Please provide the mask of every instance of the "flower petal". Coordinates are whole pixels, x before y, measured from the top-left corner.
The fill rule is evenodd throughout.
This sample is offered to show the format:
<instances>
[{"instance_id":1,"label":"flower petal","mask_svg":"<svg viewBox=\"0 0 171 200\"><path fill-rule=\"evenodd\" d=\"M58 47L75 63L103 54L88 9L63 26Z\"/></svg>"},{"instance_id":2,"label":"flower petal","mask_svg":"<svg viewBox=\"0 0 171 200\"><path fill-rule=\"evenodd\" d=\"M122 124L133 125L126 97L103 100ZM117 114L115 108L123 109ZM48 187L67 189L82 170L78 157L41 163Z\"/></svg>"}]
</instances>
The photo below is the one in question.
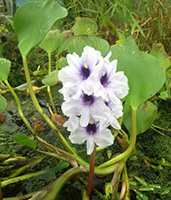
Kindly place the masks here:
<instances>
[{"instance_id":1,"label":"flower petal","mask_svg":"<svg viewBox=\"0 0 171 200\"><path fill-rule=\"evenodd\" d=\"M84 128L80 127L79 128L72 132L71 133L69 137L70 141L75 144L80 144L84 143L87 139L87 135L85 133Z\"/></svg>"},{"instance_id":2,"label":"flower petal","mask_svg":"<svg viewBox=\"0 0 171 200\"><path fill-rule=\"evenodd\" d=\"M86 147L87 145L87 154L89 155L93 152L94 148L94 138L91 136L89 136L87 140Z\"/></svg>"},{"instance_id":3,"label":"flower petal","mask_svg":"<svg viewBox=\"0 0 171 200\"><path fill-rule=\"evenodd\" d=\"M90 111L88 106L87 106L83 108L81 114L80 121L80 125L84 127L86 127L88 124L90 120Z\"/></svg>"},{"instance_id":4,"label":"flower petal","mask_svg":"<svg viewBox=\"0 0 171 200\"><path fill-rule=\"evenodd\" d=\"M95 134L94 137L95 142L99 147L103 147L107 146L112 145L114 140L114 136L112 135L110 130L108 129L103 129L99 134Z\"/></svg>"},{"instance_id":5,"label":"flower petal","mask_svg":"<svg viewBox=\"0 0 171 200\"><path fill-rule=\"evenodd\" d=\"M63 126L68 128L66 129L69 131L74 131L78 128L79 124L79 118L76 116L71 116L63 125Z\"/></svg>"}]
</instances>

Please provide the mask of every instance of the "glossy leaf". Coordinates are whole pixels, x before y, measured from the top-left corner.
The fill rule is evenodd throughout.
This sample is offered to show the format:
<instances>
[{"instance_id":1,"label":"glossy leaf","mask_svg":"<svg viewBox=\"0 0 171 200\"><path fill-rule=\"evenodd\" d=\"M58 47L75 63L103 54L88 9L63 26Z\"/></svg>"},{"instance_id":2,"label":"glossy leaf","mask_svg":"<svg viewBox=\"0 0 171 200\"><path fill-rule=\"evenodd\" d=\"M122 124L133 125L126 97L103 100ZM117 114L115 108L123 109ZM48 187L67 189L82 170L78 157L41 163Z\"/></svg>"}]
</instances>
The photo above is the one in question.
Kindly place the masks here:
<instances>
[{"instance_id":1,"label":"glossy leaf","mask_svg":"<svg viewBox=\"0 0 171 200\"><path fill-rule=\"evenodd\" d=\"M9 71L10 73L11 62L8 60L4 58L0 58L0 80L3 80L4 81L8 79Z\"/></svg>"},{"instance_id":2,"label":"glossy leaf","mask_svg":"<svg viewBox=\"0 0 171 200\"><path fill-rule=\"evenodd\" d=\"M59 45L60 37L60 32L57 30L53 30L49 31L49 32L43 40L39 46L43 49L48 53L51 53L55 51Z\"/></svg>"},{"instance_id":3,"label":"glossy leaf","mask_svg":"<svg viewBox=\"0 0 171 200\"><path fill-rule=\"evenodd\" d=\"M36 142L34 140L28 139L30 138L26 135L22 133L21 133L14 135L13 138L17 143L22 144L31 148L35 149L36 147Z\"/></svg>"},{"instance_id":4,"label":"glossy leaf","mask_svg":"<svg viewBox=\"0 0 171 200\"><path fill-rule=\"evenodd\" d=\"M65 8L61 7L59 3L52 0L49 0L45 1L40 1L30 2L26 3L19 8L16 12L14 18L14 28L19 40L19 49L22 55L22 56L26 56L33 47L40 44L41 42L50 30L54 24L57 20L66 16L67 15L67 11Z\"/></svg>"},{"instance_id":5,"label":"glossy leaf","mask_svg":"<svg viewBox=\"0 0 171 200\"><path fill-rule=\"evenodd\" d=\"M98 27L95 21L90 18L82 18L78 17L77 16L76 21L73 27L72 28L73 31L75 36L82 35L87 35L92 34L97 32L98 28Z\"/></svg>"},{"instance_id":6,"label":"glossy leaf","mask_svg":"<svg viewBox=\"0 0 171 200\"><path fill-rule=\"evenodd\" d=\"M171 64L171 62L169 56L164 49L164 48L163 44L159 43L154 43L152 46L152 48L150 54L156 57L161 63L165 69L166 70Z\"/></svg>"},{"instance_id":7,"label":"glossy leaf","mask_svg":"<svg viewBox=\"0 0 171 200\"><path fill-rule=\"evenodd\" d=\"M5 110L7 105L6 99L0 94L0 110Z\"/></svg>"},{"instance_id":8,"label":"glossy leaf","mask_svg":"<svg viewBox=\"0 0 171 200\"><path fill-rule=\"evenodd\" d=\"M50 86L51 86L55 85L58 81L58 71L54 70L56 71L53 71L49 74L42 80L43 84Z\"/></svg>"},{"instance_id":9,"label":"glossy leaf","mask_svg":"<svg viewBox=\"0 0 171 200\"><path fill-rule=\"evenodd\" d=\"M142 104L141 104L137 111L137 134L139 134L145 132L151 125L154 121L156 117L157 113L157 107L152 103L148 101ZM124 118L123 122L129 132L130 134L131 132L131 107L127 104L129 103L125 103L124 108Z\"/></svg>"},{"instance_id":10,"label":"glossy leaf","mask_svg":"<svg viewBox=\"0 0 171 200\"><path fill-rule=\"evenodd\" d=\"M74 52L78 54L80 57L82 53L83 52L83 48L88 45L89 46L90 46L101 52L102 56L106 56L109 51L109 44L106 40L99 38L98 37L89 35L90 36L80 36L76 37L73 39L71 41L68 46L68 51L71 55Z\"/></svg>"},{"instance_id":11,"label":"glossy leaf","mask_svg":"<svg viewBox=\"0 0 171 200\"><path fill-rule=\"evenodd\" d=\"M124 73L128 78L128 83L130 88L129 93L126 97L126 100L132 108L137 108L144 102L154 95L160 90L164 83L166 78L165 71L162 65L158 60L158 59L151 55L146 53L139 50L135 42L135 41L130 38L129 38L124 42L122 43L117 45L113 45L111 48L112 55L110 59L112 60L117 59L118 61L118 65L117 70L120 71L124 71Z\"/></svg>"}]
</instances>

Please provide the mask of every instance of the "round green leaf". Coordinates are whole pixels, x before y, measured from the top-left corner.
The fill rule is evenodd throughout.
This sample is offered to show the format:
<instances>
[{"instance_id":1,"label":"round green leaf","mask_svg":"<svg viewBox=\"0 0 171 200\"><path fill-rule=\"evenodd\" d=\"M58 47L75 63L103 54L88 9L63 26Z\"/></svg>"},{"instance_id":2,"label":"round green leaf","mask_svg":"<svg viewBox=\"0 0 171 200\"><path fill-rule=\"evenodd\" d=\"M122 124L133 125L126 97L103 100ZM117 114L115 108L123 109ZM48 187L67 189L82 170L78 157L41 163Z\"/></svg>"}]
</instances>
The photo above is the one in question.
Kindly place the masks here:
<instances>
[{"instance_id":1,"label":"round green leaf","mask_svg":"<svg viewBox=\"0 0 171 200\"><path fill-rule=\"evenodd\" d=\"M82 18L78 17L77 16L76 21L73 27L72 28L72 29L74 33L74 35L78 36L79 35L87 35L92 34L97 32L98 28L98 27L95 21L94 21L90 18Z\"/></svg>"},{"instance_id":2,"label":"round green leaf","mask_svg":"<svg viewBox=\"0 0 171 200\"><path fill-rule=\"evenodd\" d=\"M142 104L141 104L137 111L137 135L146 131L151 125L154 121L156 117L157 113L157 107L152 103L148 101ZM124 118L123 122L130 134L131 134L131 108L128 104L127 101L124 106Z\"/></svg>"},{"instance_id":3,"label":"round green leaf","mask_svg":"<svg viewBox=\"0 0 171 200\"><path fill-rule=\"evenodd\" d=\"M53 30L49 31L49 32L39 46L43 49L48 53L51 53L56 50L59 45L60 35L59 31L57 30Z\"/></svg>"},{"instance_id":4,"label":"round green leaf","mask_svg":"<svg viewBox=\"0 0 171 200\"><path fill-rule=\"evenodd\" d=\"M86 46L90 46L97 50L101 52L102 56L106 56L109 50L109 43L105 40L101 38L97 38L99 37L88 35L90 36L79 36L72 39L68 46L68 51L71 55L74 52L78 54L80 57L83 51L83 48Z\"/></svg>"},{"instance_id":5,"label":"round green leaf","mask_svg":"<svg viewBox=\"0 0 171 200\"><path fill-rule=\"evenodd\" d=\"M22 56L26 56L33 47L40 44L41 42L50 30L53 25L57 20L66 16L67 14L67 10L59 5L59 3L52 0L49 0L45 1L41 1L29 2L22 5L16 12L14 18L14 28L19 40L19 48L22 55Z\"/></svg>"},{"instance_id":6,"label":"round green leaf","mask_svg":"<svg viewBox=\"0 0 171 200\"><path fill-rule=\"evenodd\" d=\"M0 108L1 110L5 110L5 109L7 105L6 99L0 94Z\"/></svg>"},{"instance_id":7,"label":"round green leaf","mask_svg":"<svg viewBox=\"0 0 171 200\"><path fill-rule=\"evenodd\" d=\"M0 80L3 80L4 81L8 79L9 71L10 73L11 62L9 60L2 58L0 58Z\"/></svg>"},{"instance_id":8,"label":"round green leaf","mask_svg":"<svg viewBox=\"0 0 171 200\"><path fill-rule=\"evenodd\" d=\"M50 86L52 86L56 85L56 84L58 81L58 71L54 70L56 71L53 71L49 74L42 80L43 84Z\"/></svg>"},{"instance_id":9,"label":"round green leaf","mask_svg":"<svg viewBox=\"0 0 171 200\"><path fill-rule=\"evenodd\" d=\"M34 149L36 148L36 142L34 140L28 139L30 138L26 135L22 133L21 133L14 135L13 139L17 142L17 143L22 144Z\"/></svg>"},{"instance_id":10,"label":"round green leaf","mask_svg":"<svg viewBox=\"0 0 171 200\"><path fill-rule=\"evenodd\" d=\"M111 48L112 55L110 59L112 60L117 59L118 61L118 65L117 70L120 71L124 71L124 73L128 78L128 83L130 88L129 93L126 97L126 100L132 108L138 108L140 104L141 104L157 93L160 90L164 83L166 78L165 71L162 65L158 60L158 59L151 55L146 53L139 50L134 40L132 40L129 38L124 42L122 43L117 45L113 45Z\"/></svg>"}]
</instances>

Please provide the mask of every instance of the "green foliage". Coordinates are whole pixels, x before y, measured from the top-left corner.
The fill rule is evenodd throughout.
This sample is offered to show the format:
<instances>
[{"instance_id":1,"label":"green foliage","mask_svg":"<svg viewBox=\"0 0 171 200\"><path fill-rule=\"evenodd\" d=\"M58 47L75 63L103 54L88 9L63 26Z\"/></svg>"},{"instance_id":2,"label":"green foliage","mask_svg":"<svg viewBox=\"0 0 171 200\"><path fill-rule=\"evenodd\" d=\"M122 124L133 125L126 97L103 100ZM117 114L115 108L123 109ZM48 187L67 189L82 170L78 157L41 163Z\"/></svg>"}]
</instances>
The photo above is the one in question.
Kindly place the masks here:
<instances>
[{"instance_id":1,"label":"green foliage","mask_svg":"<svg viewBox=\"0 0 171 200\"><path fill-rule=\"evenodd\" d=\"M95 21L89 18L76 18L76 20L74 26L72 28L73 31L75 36L84 35L88 35L95 34L97 31L98 27L96 23L94 22Z\"/></svg>"},{"instance_id":2,"label":"green foliage","mask_svg":"<svg viewBox=\"0 0 171 200\"><path fill-rule=\"evenodd\" d=\"M166 71L167 69L171 64L170 58L169 57L164 48L163 44L159 43L158 44L154 43L152 46L152 48L150 52L150 54L154 56L160 61L163 66Z\"/></svg>"},{"instance_id":3,"label":"green foliage","mask_svg":"<svg viewBox=\"0 0 171 200\"><path fill-rule=\"evenodd\" d=\"M117 59L118 61L118 65L117 70L120 71L124 71L124 73L127 77L128 79L128 83L130 88L129 93L125 98L126 100L132 108L137 108L144 102L154 95L160 90L164 83L166 78L165 71L163 67L159 61L153 56L144 52L140 51L139 50L134 40L132 40L129 38L124 42L122 43L117 45L113 45L111 48L112 55L110 59L113 60L113 59Z\"/></svg>"},{"instance_id":4,"label":"green foliage","mask_svg":"<svg viewBox=\"0 0 171 200\"><path fill-rule=\"evenodd\" d=\"M39 46L43 49L48 53L50 54L51 53L55 51L59 45L60 35L59 31L57 30L53 30L49 31L49 32Z\"/></svg>"},{"instance_id":5,"label":"green foliage","mask_svg":"<svg viewBox=\"0 0 171 200\"><path fill-rule=\"evenodd\" d=\"M53 71L45 77L42 81L45 85L51 86L56 85L56 84L58 81L58 71L54 70L56 71Z\"/></svg>"},{"instance_id":6,"label":"green foliage","mask_svg":"<svg viewBox=\"0 0 171 200\"><path fill-rule=\"evenodd\" d=\"M25 145L31 148L35 149L36 147L37 146L35 141L30 139L28 136L22 133L20 133L15 135L14 134L13 138L17 143Z\"/></svg>"},{"instance_id":7,"label":"green foliage","mask_svg":"<svg viewBox=\"0 0 171 200\"><path fill-rule=\"evenodd\" d=\"M169 96L170 92L169 80L169 73L167 73L168 77L165 83L165 70L169 71L170 60L162 45L163 44L153 44L150 54L140 51L139 48L149 50L150 46L157 37L159 32L160 37L159 40L166 40L170 37L167 32L165 35L164 20L169 18L166 15L168 10L164 1L135 1L134 4L129 0L117 0L114 2L107 0L102 1L96 0L95 2L91 0L87 1L71 1L67 3L70 19L66 18L61 22L62 28L59 32L60 27L59 23L54 26L55 30L50 30L58 19L65 17L68 12L56 2L51 0L41 2L29 2L20 7L16 13L14 19L14 23L15 30L19 40L19 50L24 58L32 50L33 59L29 57L31 61L36 67L43 64L44 68L34 72L33 76L41 76L48 73L44 63L38 60L43 57L43 51L36 47L38 45L48 53L54 52L53 56L57 59L57 66L61 68L67 65L67 60L63 57L68 53L76 52L79 56L86 45L92 46L97 50L101 51L103 57L109 52L109 43L114 44L119 38L119 42L131 35L135 37L135 41L128 38L125 42L111 46L112 56L111 60L118 59L118 71L123 71L128 78L130 89L130 94L125 98L126 102L124 108L124 124L131 134L131 108L138 108L137 117L137 135L147 130L156 118L157 109L156 106L147 100L160 91L159 97L166 100ZM56 189L60 190L67 180L75 174L71 172L77 168L73 168L69 170L50 186L48 191L45 189L41 191L41 199L52 197L56 197ZM79 159L74 160L77 155L75 150L71 159L68 153L65 157L65 150L59 150L48 143L40 141L48 151L39 151L45 154L53 156L62 156L72 164L87 168ZM149 184L145 180L135 177L138 182L134 182L133 189L137 199L147 200L148 196L145 192L153 191L157 186ZM30 139L27 135L21 133L14 136L14 140L19 143L35 149L37 146L35 141ZM55 69L41 81L46 85L51 86L56 84L58 80L58 73ZM61 160L56 167L51 171L55 173L67 168L69 164ZM163 165L168 162L154 163L149 166L158 172L162 172L164 169ZM106 198L110 198L113 189L111 183L107 182L105 186ZM0 79L7 80L9 72L9 67L3 67L3 74L0 73ZM104 159L112 159L112 155L113 149L108 149L106 158L102 159L101 154L98 158L100 162ZM6 108L6 100L0 94L0 110ZM151 29L151 24L155 19L159 30ZM163 13L164 18L153 18L154 14ZM160 195L165 195L171 192L168 186ZM164 143L163 151L169 152L170 146ZM129 160L137 164L138 155ZM32 199L37 199L38 193L33 195ZM78 173L82 173L82 169L78 167ZM18 59L14 58L13 61L18 63ZM44 118L46 122L49 123L49 119ZM167 85L160 90L164 83ZM76 18L75 25L72 24ZM150 145L148 152L152 149ZM143 15L140 13L143 9ZM56 131L57 135L61 133ZM14 24L10 21L11 26ZM67 31L63 29L71 29ZM141 160L140 166L143 164ZM79 15L84 17L77 17ZM152 41L151 43L146 41Z\"/></svg>"},{"instance_id":8,"label":"green foliage","mask_svg":"<svg viewBox=\"0 0 171 200\"><path fill-rule=\"evenodd\" d=\"M8 79L9 71L10 73L11 62L9 60L2 58L0 58L0 73L1 71L0 76L0 80L3 80L4 81Z\"/></svg>"},{"instance_id":9,"label":"green foliage","mask_svg":"<svg viewBox=\"0 0 171 200\"><path fill-rule=\"evenodd\" d=\"M42 2L43 1L37 2L29 2L23 5L19 8L15 14L14 19L14 26L19 42L19 48L22 55L26 57L30 50L37 45L39 45L50 30L51 28L57 20L66 16L67 14L67 10L59 5L57 2L53 3L53 0L49 0Z\"/></svg>"},{"instance_id":10,"label":"green foliage","mask_svg":"<svg viewBox=\"0 0 171 200\"><path fill-rule=\"evenodd\" d=\"M106 56L108 52L109 48L109 45L107 41L101 38L91 35L87 36L80 36L73 38L70 42L68 46L68 51L71 55L74 52L78 54L80 57L83 51L83 48L87 45L92 47L101 52L102 56Z\"/></svg>"},{"instance_id":11,"label":"green foliage","mask_svg":"<svg viewBox=\"0 0 171 200\"><path fill-rule=\"evenodd\" d=\"M157 108L154 104L149 101L146 102L140 105L137 112L137 135L144 132L149 128L156 118L157 114ZM131 109L127 102L126 104L125 102L124 109L124 120L123 122L130 134L131 134Z\"/></svg>"}]
</instances>

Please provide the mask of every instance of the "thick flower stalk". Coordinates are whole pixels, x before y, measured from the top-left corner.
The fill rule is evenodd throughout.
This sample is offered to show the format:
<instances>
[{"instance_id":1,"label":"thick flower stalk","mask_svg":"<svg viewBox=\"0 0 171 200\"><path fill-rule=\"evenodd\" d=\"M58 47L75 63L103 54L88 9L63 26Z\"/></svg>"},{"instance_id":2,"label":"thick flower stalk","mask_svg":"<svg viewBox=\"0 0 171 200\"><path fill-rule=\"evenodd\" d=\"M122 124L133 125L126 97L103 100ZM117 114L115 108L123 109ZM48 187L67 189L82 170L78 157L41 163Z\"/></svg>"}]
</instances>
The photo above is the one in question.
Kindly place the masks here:
<instances>
[{"instance_id":1,"label":"thick flower stalk","mask_svg":"<svg viewBox=\"0 0 171 200\"><path fill-rule=\"evenodd\" d=\"M102 57L100 52L91 47L86 46L83 51L81 58L75 53L67 55L68 66L59 71L59 79L63 82L63 86L60 91L64 96L64 101L62 104L62 109L64 114L68 117L68 121L63 125L68 128L66 129L71 132L69 138L72 143L83 144L86 140L87 148L87 154L90 155L93 151L95 144L100 147L108 146L113 144L114 138L111 132L108 128L109 125L116 129L121 129L117 119L123 115L123 108L122 103L120 99L124 98L128 93L129 88L128 85L128 80L123 72L116 72L117 66L117 60L110 62L109 59L111 55L111 51L105 58Z\"/></svg>"}]
</instances>

